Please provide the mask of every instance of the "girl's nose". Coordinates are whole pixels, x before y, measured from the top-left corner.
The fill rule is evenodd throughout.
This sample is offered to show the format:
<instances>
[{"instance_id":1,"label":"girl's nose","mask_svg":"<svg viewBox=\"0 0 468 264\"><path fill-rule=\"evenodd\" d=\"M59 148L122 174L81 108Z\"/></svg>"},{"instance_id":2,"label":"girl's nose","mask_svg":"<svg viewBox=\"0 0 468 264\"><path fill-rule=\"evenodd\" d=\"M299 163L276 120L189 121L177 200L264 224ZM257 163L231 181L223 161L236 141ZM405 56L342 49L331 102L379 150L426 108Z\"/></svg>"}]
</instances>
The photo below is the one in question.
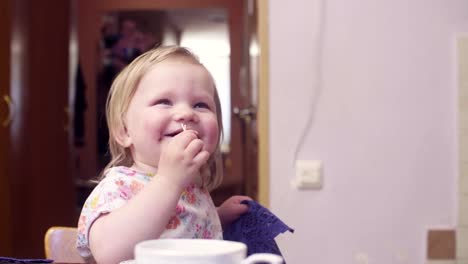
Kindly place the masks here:
<instances>
[{"instance_id":1,"label":"girl's nose","mask_svg":"<svg viewBox=\"0 0 468 264\"><path fill-rule=\"evenodd\" d=\"M192 122L196 122L198 121L198 117L194 110L189 106L187 106L183 105L176 108L174 114L174 119L177 121Z\"/></svg>"}]
</instances>

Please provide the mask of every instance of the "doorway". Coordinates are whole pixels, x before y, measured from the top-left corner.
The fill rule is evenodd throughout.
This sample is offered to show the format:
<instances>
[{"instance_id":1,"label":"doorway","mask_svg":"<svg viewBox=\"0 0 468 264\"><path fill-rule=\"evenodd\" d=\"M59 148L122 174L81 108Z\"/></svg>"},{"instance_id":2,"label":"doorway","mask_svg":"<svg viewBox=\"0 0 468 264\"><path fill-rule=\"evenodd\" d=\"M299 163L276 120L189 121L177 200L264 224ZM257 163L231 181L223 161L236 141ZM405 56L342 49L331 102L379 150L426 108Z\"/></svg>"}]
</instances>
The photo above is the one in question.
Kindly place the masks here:
<instances>
[{"instance_id":1,"label":"doorway","mask_svg":"<svg viewBox=\"0 0 468 264\"><path fill-rule=\"evenodd\" d=\"M226 128L224 132L223 151L225 177L222 186L213 192L213 199L217 205L226 198L235 194L246 194L258 200L258 144L256 111L257 107L259 72L257 21L258 17L258 8L257 1L214 0L196 1L179 0L167 1L122 1L112 0L100 1L84 0L78 2L78 32L79 60L86 88L86 110L84 116L84 135L80 146L75 146L75 167L77 171L77 187L83 199L92 188L88 180L97 177L108 159L107 152L106 129L103 125L103 108L110 80L103 77L103 65L109 62L105 56L106 52L103 48L105 41L103 32L112 31L121 34L123 30L130 30L144 36L149 43L148 47L160 44L176 44L188 47L194 51L213 74L222 98L223 109L223 121Z\"/></svg>"}]
</instances>

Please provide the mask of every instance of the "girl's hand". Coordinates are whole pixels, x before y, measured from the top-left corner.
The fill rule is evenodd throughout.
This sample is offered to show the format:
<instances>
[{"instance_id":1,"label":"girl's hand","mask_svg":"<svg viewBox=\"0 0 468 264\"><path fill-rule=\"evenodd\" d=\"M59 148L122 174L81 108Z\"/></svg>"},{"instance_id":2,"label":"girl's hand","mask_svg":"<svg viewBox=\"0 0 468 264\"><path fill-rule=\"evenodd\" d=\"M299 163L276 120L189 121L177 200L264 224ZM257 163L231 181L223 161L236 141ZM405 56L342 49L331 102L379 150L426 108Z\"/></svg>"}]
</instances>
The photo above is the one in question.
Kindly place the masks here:
<instances>
[{"instance_id":1,"label":"girl's hand","mask_svg":"<svg viewBox=\"0 0 468 264\"><path fill-rule=\"evenodd\" d=\"M196 131L191 130L186 130L175 136L161 151L157 175L170 181L180 188L184 187L195 180L199 175L201 166L206 163L209 157L209 152L203 150L204 142L197 137Z\"/></svg>"},{"instance_id":2,"label":"girl's hand","mask_svg":"<svg viewBox=\"0 0 468 264\"><path fill-rule=\"evenodd\" d=\"M244 204L241 204L242 201L247 200L252 200L250 197L246 196L232 196L222 203L217 209L217 210L223 229L239 218L240 216L248 211L248 206Z\"/></svg>"}]
</instances>

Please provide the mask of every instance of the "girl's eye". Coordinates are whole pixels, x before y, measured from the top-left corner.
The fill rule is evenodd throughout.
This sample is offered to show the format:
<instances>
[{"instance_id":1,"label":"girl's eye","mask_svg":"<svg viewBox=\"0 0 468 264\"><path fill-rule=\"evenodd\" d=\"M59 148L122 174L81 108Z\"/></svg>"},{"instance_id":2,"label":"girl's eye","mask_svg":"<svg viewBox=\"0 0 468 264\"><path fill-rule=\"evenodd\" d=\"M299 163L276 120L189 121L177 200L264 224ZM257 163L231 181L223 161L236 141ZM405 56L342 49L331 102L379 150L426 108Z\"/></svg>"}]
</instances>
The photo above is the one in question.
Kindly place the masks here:
<instances>
[{"instance_id":1,"label":"girl's eye","mask_svg":"<svg viewBox=\"0 0 468 264\"><path fill-rule=\"evenodd\" d=\"M154 104L155 105L171 105L171 101L168 99L161 99L157 100Z\"/></svg>"},{"instance_id":2,"label":"girl's eye","mask_svg":"<svg viewBox=\"0 0 468 264\"><path fill-rule=\"evenodd\" d=\"M210 109L209 105L205 103L201 102L197 103L194 105L194 108L197 108Z\"/></svg>"}]
</instances>

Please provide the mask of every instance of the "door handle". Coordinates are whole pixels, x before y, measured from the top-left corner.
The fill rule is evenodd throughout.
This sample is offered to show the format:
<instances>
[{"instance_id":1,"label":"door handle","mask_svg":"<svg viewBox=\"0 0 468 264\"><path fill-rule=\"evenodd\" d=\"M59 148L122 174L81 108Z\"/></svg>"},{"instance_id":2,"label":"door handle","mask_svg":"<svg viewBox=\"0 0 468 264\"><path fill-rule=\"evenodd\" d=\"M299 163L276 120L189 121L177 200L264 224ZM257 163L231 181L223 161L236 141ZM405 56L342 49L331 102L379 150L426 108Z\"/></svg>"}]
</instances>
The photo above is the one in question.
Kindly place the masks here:
<instances>
[{"instance_id":1,"label":"door handle","mask_svg":"<svg viewBox=\"0 0 468 264\"><path fill-rule=\"evenodd\" d=\"M4 127L8 127L11 122L13 118L13 103L10 97L10 96L5 94L3 97L3 101L5 102L8 107L8 115L6 119L2 121L2 126Z\"/></svg>"},{"instance_id":2,"label":"door handle","mask_svg":"<svg viewBox=\"0 0 468 264\"><path fill-rule=\"evenodd\" d=\"M257 110L256 107L255 107L251 105L252 106L250 106L246 108L242 108L234 107L233 110L233 114L239 118L247 123L250 123L251 121L256 119Z\"/></svg>"}]
</instances>

